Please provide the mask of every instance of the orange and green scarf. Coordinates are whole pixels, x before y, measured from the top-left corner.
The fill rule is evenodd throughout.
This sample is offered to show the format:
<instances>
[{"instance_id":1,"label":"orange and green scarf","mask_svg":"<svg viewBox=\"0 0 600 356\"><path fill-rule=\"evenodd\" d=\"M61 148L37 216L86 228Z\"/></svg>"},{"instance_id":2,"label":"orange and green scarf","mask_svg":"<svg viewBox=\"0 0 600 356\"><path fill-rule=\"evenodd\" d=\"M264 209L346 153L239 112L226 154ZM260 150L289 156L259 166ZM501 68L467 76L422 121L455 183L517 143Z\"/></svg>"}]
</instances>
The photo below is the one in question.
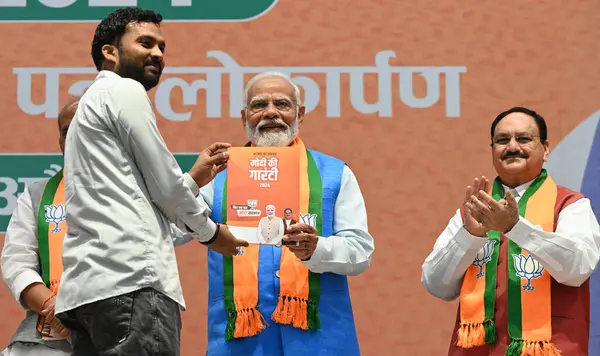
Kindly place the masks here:
<instances>
[{"instance_id":1,"label":"orange and green scarf","mask_svg":"<svg viewBox=\"0 0 600 356\"><path fill-rule=\"evenodd\" d=\"M506 351L506 356L557 356L562 353L551 343L552 332L551 325L551 277L541 264L511 240L507 240L508 246L508 279L507 283L508 305L508 330L511 342ZM494 321L494 306L496 295L496 274L500 243L500 232L490 231L488 235L489 239L466 272L463 282L460 297L460 327L458 331L458 347L469 348L496 343L496 329ZM557 186L544 169L541 174L534 180L518 202L519 215L535 225L541 226L544 231L554 231L554 209L557 196ZM497 201L504 197L504 189L499 178L495 179L492 190L492 197Z\"/></svg>"},{"instance_id":2,"label":"orange and green scarf","mask_svg":"<svg viewBox=\"0 0 600 356\"><path fill-rule=\"evenodd\" d=\"M226 341L256 335L266 327L264 318L258 307L259 288L258 283L259 254L260 246L253 244L243 250L244 254L233 257L223 257L224 291L224 300L228 316L228 323L226 329ZM279 274L280 280L280 292L277 306L271 317L273 321L282 324L290 324L299 329L312 331L320 329L321 325L318 309L320 298L320 275L309 271L287 247L282 246ZM300 139L296 139L292 146L300 149L300 211L316 217L315 227L320 236L322 223L322 185L320 173L313 157ZM227 209L227 181L224 181L222 223L226 223Z\"/></svg>"},{"instance_id":3,"label":"orange and green scarf","mask_svg":"<svg viewBox=\"0 0 600 356\"><path fill-rule=\"evenodd\" d=\"M50 289L54 296L57 294L63 269L62 258L62 252L63 240L67 229L65 219L65 193L64 188L63 169L46 182L43 193L38 213L38 247L42 279L46 287ZM40 314L37 321L36 326L37 331L46 337L50 337L51 333L50 325L47 324L44 317Z\"/></svg>"},{"instance_id":4,"label":"orange and green scarf","mask_svg":"<svg viewBox=\"0 0 600 356\"><path fill-rule=\"evenodd\" d=\"M63 271L62 258L62 252L63 240L67 230L65 219L65 196L63 174L63 170L61 170L48 181L44 189L38 213L38 244L42 278L44 283L55 295L57 294L61 276Z\"/></svg>"}]
</instances>

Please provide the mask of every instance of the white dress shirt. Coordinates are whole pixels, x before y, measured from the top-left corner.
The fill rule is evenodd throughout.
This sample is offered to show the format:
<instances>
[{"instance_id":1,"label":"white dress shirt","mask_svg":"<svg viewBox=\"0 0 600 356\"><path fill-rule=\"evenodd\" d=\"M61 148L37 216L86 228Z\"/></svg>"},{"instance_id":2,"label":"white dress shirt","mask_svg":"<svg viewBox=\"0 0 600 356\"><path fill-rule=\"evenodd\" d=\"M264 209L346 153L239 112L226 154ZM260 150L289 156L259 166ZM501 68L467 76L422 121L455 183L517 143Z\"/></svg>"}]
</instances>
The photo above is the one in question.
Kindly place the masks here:
<instances>
[{"instance_id":1,"label":"white dress shirt","mask_svg":"<svg viewBox=\"0 0 600 356\"><path fill-rule=\"evenodd\" d=\"M17 200L16 206L11 217L5 236L4 244L1 255L1 263L2 277L14 298L18 302L26 309L28 308L21 299L22 292L29 286L35 283L43 283L39 261L39 249L37 231L37 213L33 209L33 204L29 189L25 189ZM173 243L175 247L179 246L192 240L192 235L180 236L174 236ZM48 180L45 179L34 183L31 186L39 184L44 186Z\"/></svg>"},{"instance_id":2,"label":"white dress shirt","mask_svg":"<svg viewBox=\"0 0 600 356\"><path fill-rule=\"evenodd\" d=\"M505 236L527 251L546 268L552 277L559 283L576 287L585 282L593 272L600 258L600 229L588 198L582 198L563 209L559 214L555 233L542 230L541 226L534 225L521 216L517 223ZM464 227L459 208L435 243L434 248L423 264L421 281L430 294L445 300L453 300L459 296L464 274L488 239L471 235ZM513 189L504 186L505 191L510 189L517 202L532 182L529 182Z\"/></svg>"},{"instance_id":3,"label":"white dress shirt","mask_svg":"<svg viewBox=\"0 0 600 356\"><path fill-rule=\"evenodd\" d=\"M64 270L56 304L57 314L86 304L131 292L146 287L152 287L168 296L185 308L177 267L170 222L200 241L207 241L215 234L216 226L209 218L209 210L204 202L198 201L190 188L197 187L189 175L184 175L175 159L166 146L158 130L150 101L142 85L135 80L124 78L110 71L101 71L81 99L67 136L65 158L65 182L67 234L64 241L63 254Z\"/></svg>"},{"instance_id":4,"label":"white dress shirt","mask_svg":"<svg viewBox=\"0 0 600 356\"><path fill-rule=\"evenodd\" d=\"M338 197L334 206L333 235L326 238L319 237L316 249L309 261L302 261L312 272L319 273L329 272L344 275L358 275L369 267L374 249L374 238L368 233L367 216L364 200L355 176L349 168L345 166L343 172L341 185ZM212 208L214 189L214 181L200 189L201 198Z\"/></svg>"},{"instance_id":5,"label":"white dress shirt","mask_svg":"<svg viewBox=\"0 0 600 356\"><path fill-rule=\"evenodd\" d=\"M39 253L37 231L37 212L33 212L33 206L29 189L25 189L18 199L6 232L1 258L2 277L15 299L22 304L23 308L27 308L21 299L21 293L30 285L36 283L43 283L39 261ZM43 180L32 184L46 184L47 180Z\"/></svg>"}]
</instances>

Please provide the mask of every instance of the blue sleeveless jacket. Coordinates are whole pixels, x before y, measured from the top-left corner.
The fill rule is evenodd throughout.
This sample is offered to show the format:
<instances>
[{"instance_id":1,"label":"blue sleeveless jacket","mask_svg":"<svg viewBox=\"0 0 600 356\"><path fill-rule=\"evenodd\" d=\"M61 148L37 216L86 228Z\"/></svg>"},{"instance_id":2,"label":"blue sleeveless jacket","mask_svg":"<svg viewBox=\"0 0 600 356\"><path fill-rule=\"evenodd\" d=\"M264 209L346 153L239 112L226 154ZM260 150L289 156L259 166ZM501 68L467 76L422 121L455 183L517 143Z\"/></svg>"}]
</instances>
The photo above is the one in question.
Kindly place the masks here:
<instances>
[{"instance_id":1,"label":"blue sleeveless jacket","mask_svg":"<svg viewBox=\"0 0 600 356\"><path fill-rule=\"evenodd\" d=\"M279 293L279 278L275 275L279 269L281 254L281 247L262 245L260 249L258 277L259 283L259 299L258 304L267 322L267 327L256 336L229 341L225 341L225 330L227 323L227 314L224 303L223 280L223 256L209 249L208 256L209 278L208 333L208 345L207 356L306 356L353 356L360 355L347 280L346 276L323 272L321 276L321 297L319 306L322 328L314 332L297 329L289 325L280 325L271 320L271 316L277 304ZM311 150L321 176L323 188L322 235L326 237L333 235L335 201L339 193L345 163L333 157ZM222 222L222 200L226 172L222 172L214 179L214 194L211 219L216 222Z\"/></svg>"}]
</instances>

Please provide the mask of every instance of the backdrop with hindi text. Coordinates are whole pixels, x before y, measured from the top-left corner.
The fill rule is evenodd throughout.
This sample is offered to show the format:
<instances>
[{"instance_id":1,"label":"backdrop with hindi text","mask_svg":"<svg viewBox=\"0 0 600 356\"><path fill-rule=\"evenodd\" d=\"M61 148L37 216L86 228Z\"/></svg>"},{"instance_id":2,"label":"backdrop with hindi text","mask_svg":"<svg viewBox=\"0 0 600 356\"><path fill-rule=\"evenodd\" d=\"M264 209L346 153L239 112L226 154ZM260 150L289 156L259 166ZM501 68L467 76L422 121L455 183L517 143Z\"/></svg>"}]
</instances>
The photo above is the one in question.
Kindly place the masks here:
<instances>
[{"instance_id":1,"label":"backdrop with hindi text","mask_svg":"<svg viewBox=\"0 0 600 356\"><path fill-rule=\"evenodd\" d=\"M258 0L254 1L164 0L158 9L165 17L163 32L168 42L167 65L160 84L148 93L155 106L159 129L185 171L194 162L194 154L216 140L241 145L246 141L240 117L243 84L254 74L266 70L287 71L301 88L308 112L300 134L307 146L345 160L358 178L368 209L370 230L377 243L371 267L362 275L349 278L361 352L365 355L444 355L455 320L457 303L438 300L426 293L420 282L421 264L463 198L465 187L477 175L495 176L490 160L489 127L497 113L519 104L536 110L548 120L550 143L554 146L600 109L597 98L600 93L599 38L600 3L592 0L524 3L514 0L499 2L428 0L413 2L386 0ZM0 231L5 231L17 198L26 185L61 169L56 117L67 96L81 94L96 74L90 55L90 45L97 22L114 8L101 6L107 1L89 0L0 0L0 108ZM203 354L206 346L207 272L205 247L192 243L176 250L188 310L183 313L182 354L187 356ZM0 321L0 348L4 347L24 314L5 286L1 286L0 301L4 317ZM576 140L564 141L566 156L586 157L583 168L561 178L593 186L587 157L600 148L591 138L586 148L575 148ZM112 4L154 8L149 0L111 0ZM551 156L552 168L561 172L561 162Z\"/></svg>"}]
</instances>

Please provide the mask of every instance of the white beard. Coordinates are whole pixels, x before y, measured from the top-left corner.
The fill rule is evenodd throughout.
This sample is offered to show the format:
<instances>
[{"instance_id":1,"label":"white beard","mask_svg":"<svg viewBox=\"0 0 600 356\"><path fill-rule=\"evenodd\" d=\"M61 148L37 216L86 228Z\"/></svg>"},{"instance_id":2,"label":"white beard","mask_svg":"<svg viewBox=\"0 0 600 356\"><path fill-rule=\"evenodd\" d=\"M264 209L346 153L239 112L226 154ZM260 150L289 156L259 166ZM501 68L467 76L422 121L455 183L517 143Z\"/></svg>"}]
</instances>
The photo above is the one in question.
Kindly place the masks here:
<instances>
[{"instance_id":1,"label":"white beard","mask_svg":"<svg viewBox=\"0 0 600 356\"><path fill-rule=\"evenodd\" d=\"M286 123L280 118L266 121L262 121L255 127L251 127L247 119L245 127L246 131L246 135L249 140L257 146L262 147L285 147L290 145L294 139L298 136L299 130L298 113L296 113L296 117L291 126ZM285 127L285 130L272 132L260 132L260 128L265 125L271 123L276 123Z\"/></svg>"}]
</instances>

